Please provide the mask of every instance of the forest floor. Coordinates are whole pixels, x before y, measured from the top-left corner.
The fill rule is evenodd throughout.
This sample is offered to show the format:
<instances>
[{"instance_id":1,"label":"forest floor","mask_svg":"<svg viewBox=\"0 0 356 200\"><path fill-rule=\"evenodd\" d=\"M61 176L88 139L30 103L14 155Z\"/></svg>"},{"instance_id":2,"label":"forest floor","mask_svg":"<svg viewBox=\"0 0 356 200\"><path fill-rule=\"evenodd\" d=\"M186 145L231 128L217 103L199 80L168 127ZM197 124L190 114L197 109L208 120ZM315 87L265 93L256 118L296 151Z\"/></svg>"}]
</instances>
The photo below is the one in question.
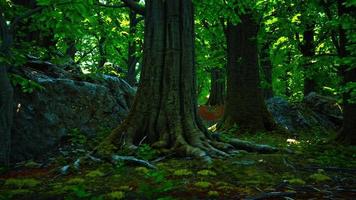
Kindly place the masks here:
<instances>
[{"instance_id":1,"label":"forest floor","mask_svg":"<svg viewBox=\"0 0 356 200\"><path fill-rule=\"evenodd\" d=\"M3 169L0 173L0 200L7 199L37 199L87 199L91 200L112 199L158 199L162 200L177 199L305 199L356 199L356 147L344 147L324 143L335 134L321 131L317 130L300 133L298 137L293 139L286 135L266 133L248 134L239 135L239 138L254 142L292 150L295 153L285 153L281 152L270 154L249 153L244 150L229 158L216 159L210 164L194 159L168 157L158 162L154 161L157 157L156 152L147 145L141 145L134 156L144 160L148 160L155 165L156 169L141 165L136 165L120 162L115 165L107 163L82 163L79 170L74 169L68 170L66 174L60 174L59 169L67 163L74 163L80 151L55 156L50 163L44 166L32 161L24 162L11 169ZM77 134L76 139L71 141L81 144L73 146L89 146L83 136ZM223 136L230 137L235 134L237 130L224 133Z\"/></svg>"}]
</instances>

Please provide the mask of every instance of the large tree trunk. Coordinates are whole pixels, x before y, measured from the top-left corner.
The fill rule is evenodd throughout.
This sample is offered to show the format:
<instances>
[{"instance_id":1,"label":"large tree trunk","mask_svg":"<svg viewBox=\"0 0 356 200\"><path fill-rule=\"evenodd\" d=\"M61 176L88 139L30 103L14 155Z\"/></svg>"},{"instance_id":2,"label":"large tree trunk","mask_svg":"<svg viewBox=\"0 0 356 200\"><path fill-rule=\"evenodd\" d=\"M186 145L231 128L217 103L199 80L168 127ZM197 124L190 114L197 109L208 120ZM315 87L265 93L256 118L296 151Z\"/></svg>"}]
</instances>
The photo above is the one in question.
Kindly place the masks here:
<instances>
[{"instance_id":1,"label":"large tree trunk","mask_svg":"<svg viewBox=\"0 0 356 200\"><path fill-rule=\"evenodd\" d=\"M219 127L223 129L227 129L231 127L235 124L243 130L255 132L256 131L272 131L276 126L264 103L264 101L260 87L260 83L258 63L257 35L258 29L258 25L251 14L245 14L240 16L241 22L237 25L230 23L228 23L226 30L228 64L227 67L227 94L225 102L225 110L223 119Z\"/></svg>"},{"instance_id":2,"label":"large tree trunk","mask_svg":"<svg viewBox=\"0 0 356 200\"><path fill-rule=\"evenodd\" d=\"M304 60L304 65L303 63L304 71L304 96L308 95L311 92L315 92L316 90L316 84L315 79L313 74L310 74L310 67L312 64L312 59L315 55L314 33L314 24L307 24L305 30L303 34L303 44L300 45L300 50L303 56Z\"/></svg>"},{"instance_id":3,"label":"large tree trunk","mask_svg":"<svg viewBox=\"0 0 356 200\"><path fill-rule=\"evenodd\" d=\"M207 102L207 105L214 106L222 105L224 104L225 92L225 77L224 73L222 69L215 68L210 71L211 75L211 86L209 98Z\"/></svg>"},{"instance_id":4,"label":"large tree trunk","mask_svg":"<svg viewBox=\"0 0 356 200\"><path fill-rule=\"evenodd\" d=\"M98 149L97 153L107 155L106 148L111 146L118 148L124 144L129 146L137 145L142 141L164 151L172 151L179 155L186 156L193 156L207 158L213 154L225 154L212 146L217 144L210 140L210 136L197 115L196 82L195 78L196 74L194 63L194 50L193 9L191 0L146 0L143 66L140 83L132 108L126 120L117 128L113 132L102 144Z\"/></svg>"},{"instance_id":5,"label":"large tree trunk","mask_svg":"<svg viewBox=\"0 0 356 200\"><path fill-rule=\"evenodd\" d=\"M263 44L260 54L260 62L264 77L264 81L266 82L265 86L263 89L263 95L265 99L269 99L269 98L273 97L272 77L272 63L270 59L269 50L269 42L267 42Z\"/></svg>"},{"instance_id":6,"label":"large tree trunk","mask_svg":"<svg viewBox=\"0 0 356 200\"><path fill-rule=\"evenodd\" d=\"M351 95L352 91L348 91L343 94L343 126L341 130L338 135L337 140L344 144L356 145L356 102L350 102ZM338 54L341 59L344 59L350 56L351 54L350 50L347 49L348 43L347 36L348 32L340 24L339 33L339 50ZM356 82L356 68L354 67L350 69L351 65L344 64L340 66L340 73L343 78L343 85L345 85L352 82ZM346 7L344 4L346 2L343 0L338 0L338 13L339 17L349 14L349 17L355 16L355 6Z\"/></svg>"}]
</instances>

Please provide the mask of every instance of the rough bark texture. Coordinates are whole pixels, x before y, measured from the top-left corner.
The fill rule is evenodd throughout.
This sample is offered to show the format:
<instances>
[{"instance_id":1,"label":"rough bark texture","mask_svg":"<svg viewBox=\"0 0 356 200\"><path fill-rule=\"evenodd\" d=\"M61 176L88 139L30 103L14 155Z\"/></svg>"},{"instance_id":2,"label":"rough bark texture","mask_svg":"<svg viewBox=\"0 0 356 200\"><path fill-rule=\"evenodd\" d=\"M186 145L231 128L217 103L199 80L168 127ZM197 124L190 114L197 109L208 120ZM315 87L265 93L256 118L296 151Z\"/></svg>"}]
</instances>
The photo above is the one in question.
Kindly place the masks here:
<instances>
[{"instance_id":1,"label":"rough bark texture","mask_svg":"<svg viewBox=\"0 0 356 200\"><path fill-rule=\"evenodd\" d=\"M261 50L260 57L260 62L261 66L264 76L264 80L266 83L264 88L263 89L263 95L265 99L269 99L269 98L273 97L272 77L272 65L269 54L269 44L270 44L269 42L264 44Z\"/></svg>"},{"instance_id":2,"label":"rough bark texture","mask_svg":"<svg viewBox=\"0 0 356 200\"><path fill-rule=\"evenodd\" d=\"M193 156L207 158L213 154L225 154L212 146L217 144L209 140L210 136L197 115L196 85L194 59L194 50L193 9L191 0L146 0L145 25L143 67L140 83L134 103L128 117L123 124L120 125L98 149L99 154L106 154L103 149L111 145L118 147L124 144L129 146L137 145L141 142L152 144L153 147L166 151L172 151L181 156Z\"/></svg>"},{"instance_id":3,"label":"rough bark texture","mask_svg":"<svg viewBox=\"0 0 356 200\"><path fill-rule=\"evenodd\" d=\"M315 55L314 33L314 24L307 24L304 32L303 33L303 42L300 46L300 50L304 58L304 64L303 66L305 71L304 84L304 95L306 96L311 92L316 92L316 83L313 74L309 74L310 72L310 66L312 65L311 60Z\"/></svg>"},{"instance_id":4,"label":"rough bark texture","mask_svg":"<svg viewBox=\"0 0 356 200\"><path fill-rule=\"evenodd\" d=\"M224 116L219 128L226 129L236 124L243 130L251 131L253 132L263 130L273 130L276 126L264 103L261 89L259 88L260 84L258 64L257 45L257 38L258 26L251 14L247 14L240 16L241 22L237 26L229 22L226 29L228 62L227 69L227 92Z\"/></svg>"},{"instance_id":5,"label":"rough bark texture","mask_svg":"<svg viewBox=\"0 0 356 200\"><path fill-rule=\"evenodd\" d=\"M207 102L207 105L214 106L222 105L224 104L225 92L225 77L222 69L213 69L210 71L211 75L211 86L209 98Z\"/></svg>"},{"instance_id":6,"label":"rough bark texture","mask_svg":"<svg viewBox=\"0 0 356 200\"><path fill-rule=\"evenodd\" d=\"M356 103L349 102L351 95L351 91L343 93L343 126L337 138L341 143L348 144L356 145ZM347 35L347 30L346 30L340 26L339 31L339 44L338 53L340 58L345 58L351 55L351 52L347 48L348 44ZM344 64L340 66L340 73L343 78L343 85L352 82L356 82L356 68L348 69L352 66ZM338 14L341 18L344 14L345 15L355 16L355 6L346 7L344 4L346 2L343 0L338 0Z\"/></svg>"}]
</instances>

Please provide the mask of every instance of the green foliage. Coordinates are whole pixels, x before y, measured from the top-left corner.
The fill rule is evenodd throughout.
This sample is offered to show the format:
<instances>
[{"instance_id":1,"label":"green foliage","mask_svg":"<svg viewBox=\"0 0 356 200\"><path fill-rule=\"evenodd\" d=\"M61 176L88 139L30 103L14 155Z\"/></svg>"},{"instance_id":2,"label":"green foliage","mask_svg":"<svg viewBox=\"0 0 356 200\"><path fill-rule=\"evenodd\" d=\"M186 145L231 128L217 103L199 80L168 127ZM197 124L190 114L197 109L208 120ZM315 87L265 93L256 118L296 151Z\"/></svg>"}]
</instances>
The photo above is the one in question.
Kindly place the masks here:
<instances>
[{"instance_id":1,"label":"green foliage","mask_svg":"<svg viewBox=\"0 0 356 200\"><path fill-rule=\"evenodd\" d=\"M157 157L158 154L156 150L153 149L150 145L146 144L143 144L139 146L137 150L137 157L141 159L147 160L151 160Z\"/></svg>"},{"instance_id":2,"label":"green foliage","mask_svg":"<svg viewBox=\"0 0 356 200\"><path fill-rule=\"evenodd\" d=\"M27 79L19 75L14 74L10 74L10 78L13 85L16 86L20 86L22 91L22 92L27 93L31 93L36 90L40 90L39 91L46 89L44 87L34 81Z\"/></svg>"},{"instance_id":3,"label":"green foliage","mask_svg":"<svg viewBox=\"0 0 356 200\"><path fill-rule=\"evenodd\" d=\"M71 139L71 143L75 145L85 145L87 142L87 138L85 134L83 132L76 128L75 128L70 131L69 135Z\"/></svg>"}]
</instances>

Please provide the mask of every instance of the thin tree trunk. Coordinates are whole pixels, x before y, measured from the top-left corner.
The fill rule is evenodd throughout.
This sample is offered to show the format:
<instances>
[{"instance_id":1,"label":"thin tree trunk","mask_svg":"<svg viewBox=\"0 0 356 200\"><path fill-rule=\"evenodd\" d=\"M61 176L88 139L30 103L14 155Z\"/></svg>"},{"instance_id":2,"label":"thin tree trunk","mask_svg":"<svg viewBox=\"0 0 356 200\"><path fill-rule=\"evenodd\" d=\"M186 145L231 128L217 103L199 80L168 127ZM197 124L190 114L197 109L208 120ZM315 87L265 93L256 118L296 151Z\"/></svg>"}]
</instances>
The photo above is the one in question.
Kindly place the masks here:
<instances>
[{"instance_id":1,"label":"thin tree trunk","mask_svg":"<svg viewBox=\"0 0 356 200\"><path fill-rule=\"evenodd\" d=\"M9 163L10 150L11 138L11 129L13 117L13 89L8 77L7 72L6 66L4 64L0 64L0 165L8 165Z\"/></svg>"},{"instance_id":2,"label":"thin tree trunk","mask_svg":"<svg viewBox=\"0 0 356 200\"><path fill-rule=\"evenodd\" d=\"M207 102L207 105L214 106L222 105L224 104L225 92L225 77L222 69L215 68L210 71L211 75L211 85L209 98Z\"/></svg>"},{"instance_id":3,"label":"thin tree trunk","mask_svg":"<svg viewBox=\"0 0 356 200\"><path fill-rule=\"evenodd\" d=\"M356 102L350 102L351 96L352 91L348 91L343 93L343 126L341 130L338 135L337 140L344 144L356 145ZM351 55L351 53L348 49L347 31L340 24L339 31L339 58L344 59ZM356 82L356 68L354 67L350 69L351 65L344 64L340 66L340 73L344 79L342 83L344 87L348 83ZM355 12L354 13L355 6L346 7L344 4L346 2L343 0L337 0L338 8L338 13L339 17L342 17L348 13L349 17L354 16Z\"/></svg>"},{"instance_id":4,"label":"thin tree trunk","mask_svg":"<svg viewBox=\"0 0 356 200\"><path fill-rule=\"evenodd\" d=\"M136 51L138 50L137 45L138 45L136 41L135 40L131 40L129 41L128 52L128 69L127 73L126 80L132 86L136 84L136 65L138 62L138 58L136 55ZM137 32L137 28L138 20L136 12L135 12L131 10L129 15L130 21L130 25L129 34L132 38ZM136 1L138 0L134 0Z\"/></svg>"},{"instance_id":5,"label":"thin tree trunk","mask_svg":"<svg viewBox=\"0 0 356 200\"><path fill-rule=\"evenodd\" d=\"M311 92L315 92L316 90L316 85L315 78L313 74L309 74L310 69L309 69L312 64L312 59L315 55L314 33L314 24L306 24L306 29L303 34L303 44L300 45L300 50L304 58L304 65L303 63L304 71L304 96L308 95Z\"/></svg>"},{"instance_id":6,"label":"thin tree trunk","mask_svg":"<svg viewBox=\"0 0 356 200\"><path fill-rule=\"evenodd\" d=\"M0 62L0 165L8 165L9 163L10 152L11 136L11 129L13 118L13 89L7 74L7 64ZM13 37L12 33L6 23L3 13L2 9L0 7L0 36L2 42L0 46L0 56L6 60L11 56L10 51L13 41Z\"/></svg>"},{"instance_id":7,"label":"thin tree trunk","mask_svg":"<svg viewBox=\"0 0 356 200\"><path fill-rule=\"evenodd\" d=\"M106 155L106 148L112 146L118 148L123 144L130 146L137 145L142 141L149 144L165 152L172 152L182 156L193 156L207 158L212 155L220 154L225 156L226 154L212 146L222 146L212 141L206 129L197 115L196 80L196 72L194 64L194 51L193 8L191 0L167 0L163 1L151 0L146 0L145 15L145 31L143 67L140 83L132 108L127 118L102 144L98 149L97 153Z\"/></svg>"},{"instance_id":8,"label":"thin tree trunk","mask_svg":"<svg viewBox=\"0 0 356 200\"><path fill-rule=\"evenodd\" d=\"M227 94L225 103L224 116L222 121L219 127L223 129L227 129L235 125L235 124L243 130L255 132L256 131L271 131L277 127L266 107L264 103L262 92L260 88L260 80L259 76L257 40L258 25L251 14L245 14L240 16L241 22L237 26L229 22L226 29L228 62L227 69Z\"/></svg>"},{"instance_id":9,"label":"thin tree trunk","mask_svg":"<svg viewBox=\"0 0 356 200\"><path fill-rule=\"evenodd\" d=\"M269 98L273 97L272 77L272 63L270 59L269 52L269 43L265 43L261 49L260 58L261 67L264 75L264 81L266 82L265 86L266 85L263 89L263 95L265 99L269 99Z\"/></svg>"}]
</instances>

